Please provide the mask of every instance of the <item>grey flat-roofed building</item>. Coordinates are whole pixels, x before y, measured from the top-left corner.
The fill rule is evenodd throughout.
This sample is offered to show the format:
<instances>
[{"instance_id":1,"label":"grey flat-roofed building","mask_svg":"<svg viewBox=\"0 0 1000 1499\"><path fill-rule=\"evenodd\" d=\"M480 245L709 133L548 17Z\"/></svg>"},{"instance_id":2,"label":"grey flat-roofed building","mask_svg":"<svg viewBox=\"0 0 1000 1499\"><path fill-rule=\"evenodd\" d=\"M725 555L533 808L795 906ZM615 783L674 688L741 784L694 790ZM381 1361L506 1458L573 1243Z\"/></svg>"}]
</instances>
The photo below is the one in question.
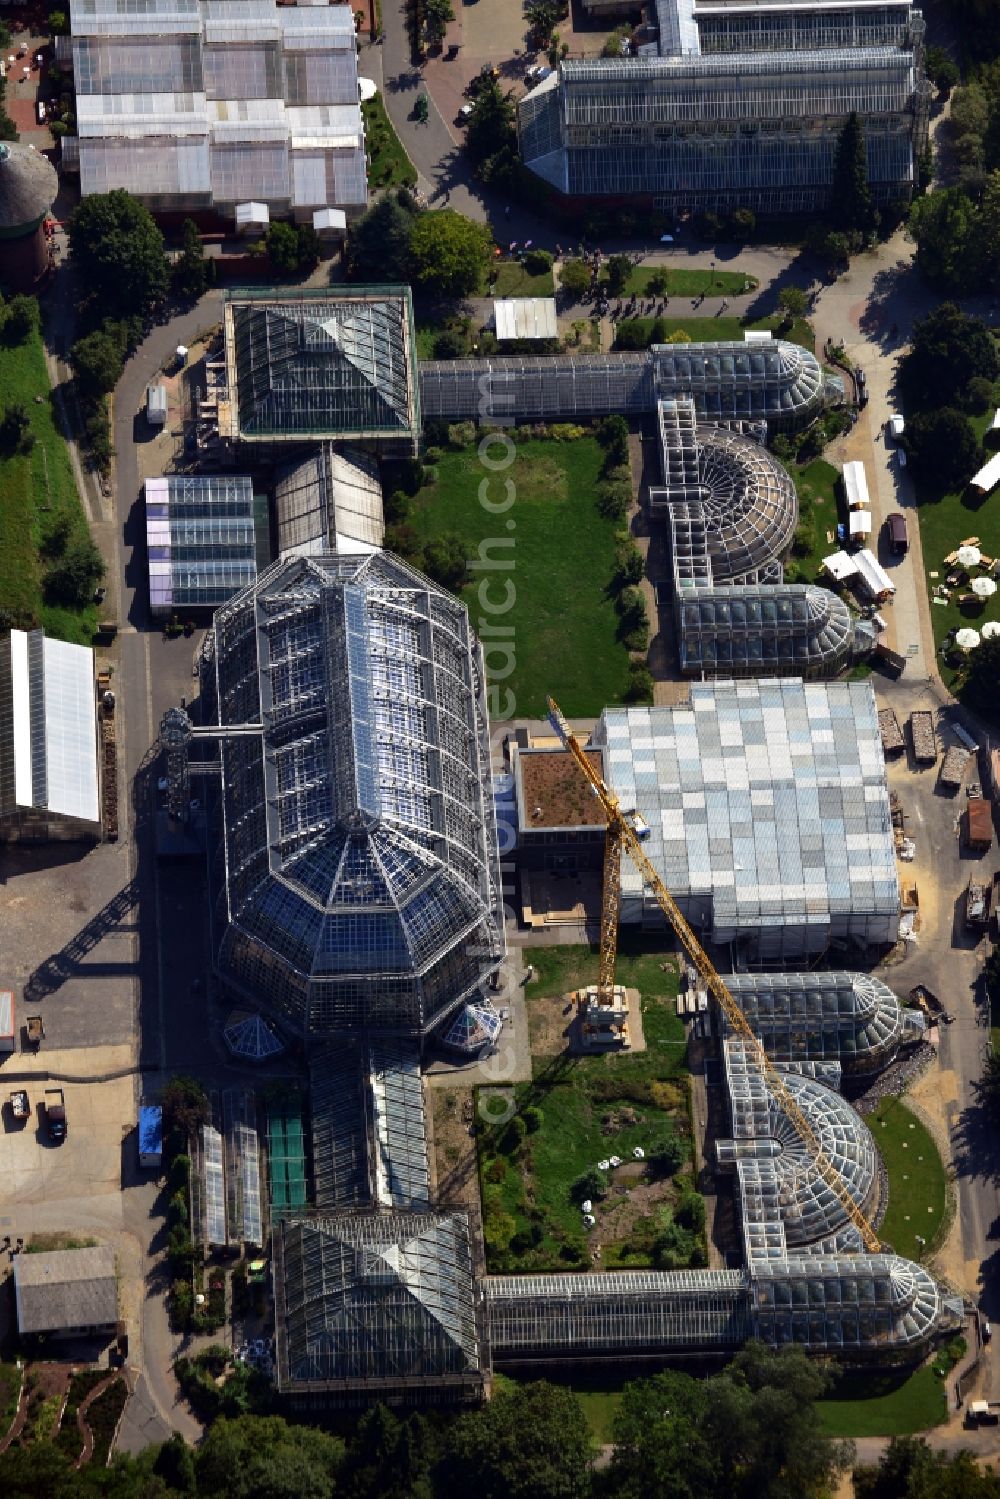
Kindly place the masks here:
<instances>
[{"instance_id":1,"label":"grey flat-roofed building","mask_svg":"<svg viewBox=\"0 0 1000 1499\"><path fill-rule=\"evenodd\" d=\"M411 297L408 287L328 287L285 291L275 288L227 292L224 317L227 396L219 405L219 434L243 444L280 450L328 439L342 443L359 442L385 450L410 452L419 437L421 424Z\"/></svg>"},{"instance_id":2,"label":"grey flat-roofed building","mask_svg":"<svg viewBox=\"0 0 1000 1499\"><path fill-rule=\"evenodd\" d=\"M100 837L101 815L94 666L92 649L47 637L41 629L29 631L12 630L0 643L0 839L56 840Z\"/></svg>"},{"instance_id":3,"label":"grey flat-roofed building","mask_svg":"<svg viewBox=\"0 0 1000 1499\"><path fill-rule=\"evenodd\" d=\"M365 139L358 90L354 14L339 6L281 7L268 0L71 0L72 60L76 90L77 138L71 164L78 170L83 195L122 188L161 212L213 209L230 217L248 200L264 203L272 213L290 213L311 224L314 211L335 208L357 213L367 202Z\"/></svg>"},{"instance_id":4,"label":"grey flat-roofed building","mask_svg":"<svg viewBox=\"0 0 1000 1499\"><path fill-rule=\"evenodd\" d=\"M382 492L376 460L359 449L343 452L326 442L314 452L279 470L274 488L279 554L313 555L320 552L363 553L381 548L385 530Z\"/></svg>"},{"instance_id":5,"label":"grey flat-roofed building","mask_svg":"<svg viewBox=\"0 0 1000 1499\"><path fill-rule=\"evenodd\" d=\"M334 1404L363 1404L377 1397L402 1403L453 1402L480 1397L483 1384L483 1356L478 1325L468 1221L464 1213L375 1213L318 1216L283 1222L275 1235L274 1259L276 1304L277 1386L283 1395Z\"/></svg>"},{"instance_id":6,"label":"grey flat-roofed building","mask_svg":"<svg viewBox=\"0 0 1000 1499\"><path fill-rule=\"evenodd\" d=\"M592 737L604 756L605 777L625 805L636 807L650 827L647 852L689 920L712 941L737 944L760 962L824 951L832 938L849 939L864 947L893 942L899 929L900 895L885 771L873 691L867 682L811 683L790 679L692 684L689 707L606 708ZM622 883L622 920L656 922L659 908L626 861Z\"/></svg>"},{"instance_id":7,"label":"grey flat-roofed building","mask_svg":"<svg viewBox=\"0 0 1000 1499\"><path fill-rule=\"evenodd\" d=\"M57 1336L76 1336L113 1333L118 1319L117 1281L114 1250L110 1243L88 1248L16 1255L14 1261L14 1280L18 1327L21 1335L46 1334Z\"/></svg>"}]
</instances>

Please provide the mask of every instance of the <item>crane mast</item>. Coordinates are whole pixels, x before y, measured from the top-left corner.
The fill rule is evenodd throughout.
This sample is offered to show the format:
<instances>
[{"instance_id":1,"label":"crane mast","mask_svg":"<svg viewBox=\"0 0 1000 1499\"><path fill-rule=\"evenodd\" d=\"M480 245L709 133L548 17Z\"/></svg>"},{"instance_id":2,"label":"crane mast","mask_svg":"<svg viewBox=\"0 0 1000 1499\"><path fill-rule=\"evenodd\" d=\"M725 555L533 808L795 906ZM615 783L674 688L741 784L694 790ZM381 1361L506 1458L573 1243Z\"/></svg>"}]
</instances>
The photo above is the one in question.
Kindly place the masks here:
<instances>
[{"instance_id":1,"label":"crane mast","mask_svg":"<svg viewBox=\"0 0 1000 1499\"><path fill-rule=\"evenodd\" d=\"M870 1253L879 1253L881 1246L877 1235L821 1145L810 1123L749 1024L744 1013L724 983L645 851L629 815L622 810L618 797L597 772L555 701L548 697L549 719L559 738L589 782L606 815L608 828L602 897L599 982L601 994L613 992L616 954L622 851L627 852L666 917L687 956L734 1030L744 1043L749 1057L759 1067L768 1089L810 1153L825 1183L831 1188Z\"/></svg>"}]
</instances>

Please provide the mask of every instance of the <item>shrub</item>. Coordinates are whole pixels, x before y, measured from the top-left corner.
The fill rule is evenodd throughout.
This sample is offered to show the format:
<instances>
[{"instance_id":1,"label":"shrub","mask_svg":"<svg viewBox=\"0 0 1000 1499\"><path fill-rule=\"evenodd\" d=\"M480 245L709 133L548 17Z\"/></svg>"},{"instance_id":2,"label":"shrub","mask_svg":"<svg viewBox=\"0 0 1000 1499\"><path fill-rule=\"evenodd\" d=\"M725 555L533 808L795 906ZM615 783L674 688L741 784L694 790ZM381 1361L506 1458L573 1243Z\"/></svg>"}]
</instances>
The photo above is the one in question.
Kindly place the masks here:
<instances>
[{"instance_id":1,"label":"shrub","mask_svg":"<svg viewBox=\"0 0 1000 1499\"><path fill-rule=\"evenodd\" d=\"M189 1188L191 1163L189 1155L183 1153L178 1153L171 1163L168 1179L168 1189L172 1194L186 1192Z\"/></svg>"},{"instance_id":2,"label":"shrub","mask_svg":"<svg viewBox=\"0 0 1000 1499\"><path fill-rule=\"evenodd\" d=\"M528 1124L522 1115L514 1114L506 1126L501 1137L501 1148L505 1154L512 1155L517 1151L528 1133Z\"/></svg>"},{"instance_id":3,"label":"shrub","mask_svg":"<svg viewBox=\"0 0 1000 1499\"><path fill-rule=\"evenodd\" d=\"M434 344L434 354L437 359L444 360L458 359L463 357L467 351L466 339L455 330L447 329L436 337Z\"/></svg>"},{"instance_id":4,"label":"shrub","mask_svg":"<svg viewBox=\"0 0 1000 1499\"><path fill-rule=\"evenodd\" d=\"M705 1202L703 1197L695 1191L690 1191L683 1194L675 1211L675 1220L682 1227L691 1232L699 1234L704 1230L706 1218Z\"/></svg>"},{"instance_id":5,"label":"shrub","mask_svg":"<svg viewBox=\"0 0 1000 1499\"><path fill-rule=\"evenodd\" d=\"M615 339L615 348L623 350L638 350L646 348L649 342L649 325L645 319L625 319L617 324Z\"/></svg>"},{"instance_id":6,"label":"shrub","mask_svg":"<svg viewBox=\"0 0 1000 1499\"><path fill-rule=\"evenodd\" d=\"M975 414L981 414L988 410L994 401L994 386L990 380L982 376L974 376L968 383L963 404L965 409Z\"/></svg>"},{"instance_id":7,"label":"shrub","mask_svg":"<svg viewBox=\"0 0 1000 1499\"><path fill-rule=\"evenodd\" d=\"M647 280L647 287L650 295L662 297L667 295L669 288L669 275L666 269L654 270Z\"/></svg>"},{"instance_id":8,"label":"shrub","mask_svg":"<svg viewBox=\"0 0 1000 1499\"><path fill-rule=\"evenodd\" d=\"M3 322L4 335L10 342L19 343L24 341L29 335L37 330L39 325L39 307L35 298L24 295L16 295L7 306Z\"/></svg>"},{"instance_id":9,"label":"shrub","mask_svg":"<svg viewBox=\"0 0 1000 1499\"><path fill-rule=\"evenodd\" d=\"M581 260L568 260L561 265L558 278L561 286L567 293L575 298L579 298L586 294L590 287L591 281L590 271Z\"/></svg>"},{"instance_id":10,"label":"shrub","mask_svg":"<svg viewBox=\"0 0 1000 1499\"><path fill-rule=\"evenodd\" d=\"M598 484L598 510L600 515L606 519L618 522L625 520L632 498L631 484L621 481L606 481Z\"/></svg>"},{"instance_id":11,"label":"shrub","mask_svg":"<svg viewBox=\"0 0 1000 1499\"><path fill-rule=\"evenodd\" d=\"M650 344L661 344L665 342L668 332L668 327L667 320L663 317L659 316L652 323L649 333L649 340Z\"/></svg>"},{"instance_id":12,"label":"shrub","mask_svg":"<svg viewBox=\"0 0 1000 1499\"><path fill-rule=\"evenodd\" d=\"M603 1199L607 1195L609 1183L607 1173L594 1167L581 1174L572 1184L570 1188L570 1200L577 1204L587 1200L597 1201Z\"/></svg>"},{"instance_id":13,"label":"shrub","mask_svg":"<svg viewBox=\"0 0 1000 1499\"><path fill-rule=\"evenodd\" d=\"M549 429L549 434L552 440L559 442L578 441L586 435L586 428L578 424L572 423L554 423Z\"/></svg>"},{"instance_id":14,"label":"shrub","mask_svg":"<svg viewBox=\"0 0 1000 1499\"><path fill-rule=\"evenodd\" d=\"M401 490L396 489L392 492L384 503L384 516L387 525L394 526L407 520L411 511L411 498Z\"/></svg>"},{"instance_id":15,"label":"shrub","mask_svg":"<svg viewBox=\"0 0 1000 1499\"><path fill-rule=\"evenodd\" d=\"M540 248L528 250L523 258L523 265L530 275L540 275L551 270L554 262L554 257L549 251Z\"/></svg>"},{"instance_id":16,"label":"shrub","mask_svg":"<svg viewBox=\"0 0 1000 1499\"><path fill-rule=\"evenodd\" d=\"M533 1134L540 1130L544 1122L544 1115L542 1110L533 1104L523 1108L522 1114L528 1133Z\"/></svg>"},{"instance_id":17,"label":"shrub","mask_svg":"<svg viewBox=\"0 0 1000 1499\"><path fill-rule=\"evenodd\" d=\"M631 584L638 584L644 575L644 561L641 553L632 538L627 536L620 539L616 545L616 562L613 587L621 590Z\"/></svg>"},{"instance_id":18,"label":"shrub","mask_svg":"<svg viewBox=\"0 0 1000 1499\"><path fill-rule=\"evenodd\" d=\"M188 1201L186 1191L179 1191L171 1196L168 1206L168 1220L172 1226L178 1224L187 1224L189 1216Z\"/></svg>"},{"instance_id":19,"label":"shrub","mask_svg":"<svg viewBox=\"0 0 1000 1499\"><path fill-rule=\"evenodd\" d=\"M469 420L447 425L447 439L449 446L455 449L459 449L470 446L476 441L477 431L475 423Z\"/></svg>"},{"instance_id":20,"label":"shrub","mask_svg":"<svg viewBox=\"0 0 1000 1499\"><path fill-rule=\"evenodd\" d=\"M625 701L631 703L647 702L652 700L654 685L652 674L644 663L634 661L630 663L629 677L624 696Z\"/></svg>"},{"instance_id":21,"label":"shrub","mask_svg":"<svg viewBox=\"0 0 1000 1499\"><path fill-rule=\"evenodd\" d=\"M683 1142L674 1134L667 1134L647 1153L647 1161L650 1174L659 1178L673 1176L685 1162L687 1155Z\"/></svg>"}]
</instances>

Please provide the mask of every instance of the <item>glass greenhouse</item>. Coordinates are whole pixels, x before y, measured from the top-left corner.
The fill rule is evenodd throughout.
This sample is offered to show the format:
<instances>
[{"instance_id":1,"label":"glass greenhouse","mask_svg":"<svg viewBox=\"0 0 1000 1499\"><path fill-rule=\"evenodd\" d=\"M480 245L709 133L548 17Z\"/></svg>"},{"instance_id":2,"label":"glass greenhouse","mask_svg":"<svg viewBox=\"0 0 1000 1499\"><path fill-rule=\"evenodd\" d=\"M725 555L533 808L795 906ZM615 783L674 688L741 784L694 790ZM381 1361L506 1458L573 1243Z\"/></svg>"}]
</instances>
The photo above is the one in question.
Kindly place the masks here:
<instances>
[{"instance_id":1,"label":"glass greenhouse","mask_svg":"<svg viewBox=\"0 0 1000 1499\"><path fill-rule=\"evenodd\" d=\"M838 595L815 585L786 584L766 587L693 587L675 596L680 671L690 676L715 675L738 678L794 672L804 677L831 676L870 652L876 641L870 622L857 619Z\"/></svg>"},{"instance_id":2,"label":"glass greenhouse","mask_svg":"<svg viewBox=\"0 0 1000 1499\"><path fill-rule=\"evenodd\" d=\"M499 964L503 950L497 841L492 803L482 660L464 605L398 560L378 552L368 557L284 558L216 613L208 695L216 704L221 741L218 975L226 986L277 1016L291 1033L318 1037L357 1028L421 1037L481 988Z\"/></svg>"},{"instance_id":3,"label":"glass greenhouse","mask_svg":"<svg viewBox=\"0 0 1000 1499\"><path fill-rule=\"evenodd\" d=\"M276 1379L281 1394L333 1404L363 1404L377 1397L394 1401L452 1401L478 1397L481 1392L483 1355L478 1328L468 1221L464 1213L404 1213L385 1212L315 1217L284 1223L274 1236Z\"/></svg>"},{"instance_id":4,"label":"glass greenhouse","mask_svg":"<svg viewBox=\"0 0 1000 1499\"><path fill-rule=\"evenodd\" d=\"M494 1363L514 1366L534 1360L634 1358L643 1354L735 1350L752 1337L776 1347L795 1342L817 1352L847 1351L884 1360L908 1358L964 1324L962 1300L946 1292L923 1267L890 1255L837 1255L765 1260L747 1269L485 1277L483 1285Z\"/></svg>"},{"instance_id":5,"label":"glass greenhouse","mask_svg":"<svg viewBox=\"0 0 1000 1499\"><path fill-rule=\"evenodd\" d=\"M264 0L71 0L72 51L78 132L77 166L83 195L123 187L156 211L211 209L233 216L238 205L250 199L309 223L314 210L332 207L356 211L367 203L365 139L358 90L354 13L337 6L279 7Z\"/></svg>"},{"instance_id":6,"label":"glass greenhouse","mask_svg":"<svg viewBox=\"0 0 1000 1499\"><path fill-rule=\"evenodd\" d=\"M728 342L655 346L647 353L615 353L562 357L519 357L420 362L419 378L424 418L458 419L514 419L587 417L612 413L639 414L655 410L657 400L690 396L700 418L716 421L765 421L775 429L805 425L841 389L826 379L813 353L779 339L760 343Z\"/></svg>"},{"instance_id":7,"label":"glass greenhouse","mask_svg":"<svg viewBox=\"0 0 1000 1499\"><path fill-rule=\"evenodd\" d=\"M605 776L624 805L636 807L651 829L646 850L689 921L715 943L736 943L749 961L761 964L824 951L832 938L853 940L864 948L894 941L899 927L900 892L884 765L873 690L868 682L806 683L797 678L752 681L692 683L689 707L607 708L595 728L592 744L603 751ZM628 862L622 871L622 920L656 923L659 909Z\"/></svg>"},{"instance_id":8,"label":"glass greenhouse","mask_svg":"<svg viewBox=\"0 0 1000 1499\"><path fill-rule=\"evenodd\" d=\"M328 550L346 553L370 551L381 546L385 534L382 493L376 460L359 450L343 452L326 442L308 456L280 469L275 482L275 505L279 554L311 555Z\"/></svg>"},{"instance_id":9,"label":"glass greenhouse","mask_svg":"<svg viewBox=\"0 0 1000 1499\"><path fill-rule=\"evenodd\" d=\"M220 405L220 435L255 444L302 443L310 439L367 440L410 452L419 436L421 423L415 362L415 339L409 288L304 288L283 295L273 289L228 292L223 316L228 395Z\"/></svg>"},{"instance_id":10,"label":"glass greenhouse","mask_svg":"<svg viewBox=\"0 0 1000 1499\"><path fill-rule=\"evenodd\" d=\"M263 1061L268 1060L284 1051L284 1043L260 1016L254 1015L235 1020L227 1026L223 1033L227 1047L235 1056L252 1061Z\"/></svg>"},{"instance_id":11,"label":"glass greenhouse","mask_svg":"<svg viewBox=\"0 0 1000 1499\"><path fill-rule=\"evenodd\" d=\"M179 609L214 608L254 581L257 570L257 545L254 521L253 481L248 475L173 474L145 480L144 491L150 606L152 616L167 616Z\"/></svg>"},{"instance_id":12,"label":"glass greenhouse","mask_svg":"<svg viewBox=\"0 0 1000 1499\"><path fill-rule=\"evenodd\" d=\"M445 1025L440 1034L441 1044L447 1049L466 1055L473 1055L492 1048L500 1035L503 1022L490 1001L482 999L476 1002L468 1003Z\"/></svg>"},{"instance_id":13,"label":"glass greenhouse","mask_svg":"<svg viewBox=\"0 0 1000 1499\"><path fill-rule=\"evenodd\" d=\"M738 974L727 977L726 984L771 1058L783 1062L810 1060L835 1061L848 1077L867 1077L892 1062L900 1046L919 1041L925 1033L925 1019L919 1011L903 1007L891 989L875 976L860 973L818 971L809 973Z\"/></svg>"}]
</instances>

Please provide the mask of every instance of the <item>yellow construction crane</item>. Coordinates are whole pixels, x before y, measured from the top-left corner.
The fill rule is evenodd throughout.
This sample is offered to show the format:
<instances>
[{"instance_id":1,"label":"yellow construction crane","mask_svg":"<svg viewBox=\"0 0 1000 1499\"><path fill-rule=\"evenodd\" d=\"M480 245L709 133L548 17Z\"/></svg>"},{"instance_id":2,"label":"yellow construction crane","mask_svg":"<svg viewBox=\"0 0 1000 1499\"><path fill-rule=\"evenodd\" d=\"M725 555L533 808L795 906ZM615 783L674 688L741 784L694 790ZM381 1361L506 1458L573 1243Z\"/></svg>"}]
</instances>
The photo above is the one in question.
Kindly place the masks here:
<instances>
[{"instance_id":1,"label":"yellow construction crane","mask_svg":"<svg viewBox=\"0 0 1000 1499\"><path fill-rule=\"evenodd\" d=\"M642 847L644 828L636 814L623 809L616 795L597 772L555 701L548 697L549 719L559 738L586 778L607 816L607 838L602 899L599 980L599 990L602 1000L613 993L620 897L622 851L627 852L664 913L691 963L724 1013L732 1029L744 1043L749 1057L757 1064L773 1097L812 1155L824 1181L836 1195L869 1252L878 1253L881 1247L879 1238L821 1146L809 1122L748 1023L744 1013L721 978Z\"/></svg>"}]
</instances>

